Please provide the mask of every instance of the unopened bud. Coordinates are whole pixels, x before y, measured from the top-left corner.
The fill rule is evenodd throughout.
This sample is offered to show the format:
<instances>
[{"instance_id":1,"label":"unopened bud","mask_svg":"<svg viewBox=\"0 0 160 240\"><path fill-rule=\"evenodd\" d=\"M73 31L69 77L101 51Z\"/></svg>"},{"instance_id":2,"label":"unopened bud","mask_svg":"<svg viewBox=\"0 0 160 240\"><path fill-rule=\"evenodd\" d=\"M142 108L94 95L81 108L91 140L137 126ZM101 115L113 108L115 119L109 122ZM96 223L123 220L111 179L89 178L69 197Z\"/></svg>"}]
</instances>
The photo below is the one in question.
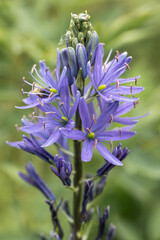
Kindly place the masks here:
<instances>
[{"instance_id":1,"label":"unopened bud","mask_svg":"<svg viewBox=\"0 0 160 240\"><path fill-rule=\"evenodd\" d=\"M87 76L87 55L86 50L83 44L78 44L76 48L76 52L78 64L78 68L80 69L81 67L82 71L82 79L84 80Z\"/></svg>"},{"instance_id":2,"label":"unopened bud","mask_svg":"<svg viewBox=\"0 0 160 240\"><path fill-rule=\"evenodd\" d=\"M78 39L80 43L84 44L84 36L83 32L79 32L78 35Z\"/></svg>"},{"instance_id":3,"label":"unopened bud","mask_svg":"<svg viewBox=\"0 0 160 240\"><path fill-rule=\"evenodd\" d=\"M69 55L67 47L66 49L63 49L60 54L60 56L61 62L63 69L65 65L67 68L67 73L66 73L69 85L72 85L74 80L72 74L71 75L71 70L69 64Z\"/></svg>"},{"instance_id":4,"label":"unopened bud","mask_svg":"<svg viewBox=\"0 0 160 240\"><path fill-rule=\"evenodd\" d=\"M71 71L73 77L77 77L78 71L77 62L75 52L75 50L71 47L66 48L68 49L68 52L69 64Z\"/></svg>"},{"instance_id":5,"label":"unopened bud","mask_svg":"<svg viewBox=\"0 0 160 240\"><path fill-rule=\"evenodd\" d=\"M92 54L91 67L94 63L96 54L97 47L99 42L99 38L97 33L95 31L94 33L93 31L92 36L86 47L87 55L87 61L91 60L90 59L91 54Z\"/></svg>"},{"instance_id":6,"label":"unopened bud","mask_svg":"<svg viewBox=\"0 0 160 240\"><path fill-rule=\"evenodd\" d=\"M65 33L65 38L67 47L72 46L72 35L70 31L67 31L66 35Z\"/></svg>"}]
</instances>

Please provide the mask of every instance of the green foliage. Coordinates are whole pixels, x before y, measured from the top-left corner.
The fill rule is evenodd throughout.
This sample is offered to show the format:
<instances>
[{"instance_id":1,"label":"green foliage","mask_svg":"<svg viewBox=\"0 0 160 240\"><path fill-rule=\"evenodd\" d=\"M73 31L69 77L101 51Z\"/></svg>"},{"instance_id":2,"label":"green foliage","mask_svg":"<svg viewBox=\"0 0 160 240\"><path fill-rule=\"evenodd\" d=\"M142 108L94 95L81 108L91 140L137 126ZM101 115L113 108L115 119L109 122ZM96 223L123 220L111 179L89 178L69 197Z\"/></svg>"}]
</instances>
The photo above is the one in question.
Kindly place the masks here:
<instances>
[{"instance_id":1,"label":"green foliage","mask_svg":"<svg viewBox=\"0 0 160 240\"><path fill-rule=\"evenodd\" d=\"M102 210L108 203L111 207L111 214L110 219L117 227L116 240L156 240L160 239L160 230L159 226L160 214L160 190L159 183L160 179L159 144L160 140L159 135L160 129L159 116L159 93L160 89L159 76L160 18L158 14L160 9L159 0L138 0L133 1L121 0L102 0L98 1L92 0L81 1L65 0L33 0L0 0L0 74L1 84L0 93L1 113L0 121L1 127L0 132L1 174L0 187L1 191L0 198L1 221L0 228L0 239L10 240L17 239L39 239L37 234L44 233L48 234L51 227L49 211L43 197L17 178L16 171L24 169L24 165L30 160L34 162L40 173L60 200L61 196L61 183L57 180L43 162L35 157L16 149L11 148L5 144L6 140L13 141L21 139L21 133L17 133L13 127L15 123L20 124L21 116L30 112L14 109L14 105L22 105L20 92L23 76L30 80L29 72L34 63L38 63L39 59L45 59L51 70L55 68L57 47L62 48L64 44L64 35L69 25L70 13L78 13L87 9L91 17L91 21L107 51L111 49L122 51L126 50L134 57L128 75L132 76L141 75L138 85L145 86L145 90L141 95L141 102L131 114L138 116L153 111L150 115L140 121L136 128L137 134L134 138L122 144L129 146L131 152L123 167L117 167L109 175L103 198L98 200ZM95 173L96 169L104 162L95 154L92 169L90 163L83 164L86 172ZM71 200L70 191L65 188L65 193ZM93 235L98 226L94 225ZM65 226L68 224L63 222Z\"/></svg>"}]
</instances>

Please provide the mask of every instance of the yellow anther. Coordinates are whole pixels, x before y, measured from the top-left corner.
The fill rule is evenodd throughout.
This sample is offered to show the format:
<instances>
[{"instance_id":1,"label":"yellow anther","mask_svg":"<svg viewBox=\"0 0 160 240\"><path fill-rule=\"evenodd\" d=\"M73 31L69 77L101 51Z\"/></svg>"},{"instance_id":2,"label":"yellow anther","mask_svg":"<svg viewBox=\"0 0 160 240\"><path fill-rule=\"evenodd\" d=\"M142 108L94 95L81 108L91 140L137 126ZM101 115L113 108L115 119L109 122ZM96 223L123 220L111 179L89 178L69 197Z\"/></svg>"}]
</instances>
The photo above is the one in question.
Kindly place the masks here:
<instances>
[{"instance_id":1,"label":"yellow anther","mask_svg":"<svg viewBox=\"0 0 160 240\"><path fill-rule=\"evenodd\" d=\"M61 117L63 123L68 123L68 118L66 117Z\"/></svg>"},{"instance_id":2,"label":"yellow anther","mask_svg":"<svg viewBox=\"0 0 160 240\"><path fill-rule=\"evenodd\" d=\"M51 88L49 89L50 91L51 92L55 94L57 93L57 90L54 88Z\"/></svg>"},{"instance_id":3,"label":"yellow anther","mask_svg":"<svg viewBox=\"0 0 160 240\"><path fill-rule=\"evenodd\" d=\"M104 84L102 85L101 85L96 89L99 91L101 91L105 89L106 87L106 85Z\"/></svg>"},{"instance_id":4,"label":"yellow anther","mask_svg":"<svg viewBox=\"0 0 160 240\"><path fill-rule=\"evenodd\" d=\"M93 132L91 132L87 134L87 137L90 139L94 139L95 137L95 133Z\"/></svg>"}]
</instances>

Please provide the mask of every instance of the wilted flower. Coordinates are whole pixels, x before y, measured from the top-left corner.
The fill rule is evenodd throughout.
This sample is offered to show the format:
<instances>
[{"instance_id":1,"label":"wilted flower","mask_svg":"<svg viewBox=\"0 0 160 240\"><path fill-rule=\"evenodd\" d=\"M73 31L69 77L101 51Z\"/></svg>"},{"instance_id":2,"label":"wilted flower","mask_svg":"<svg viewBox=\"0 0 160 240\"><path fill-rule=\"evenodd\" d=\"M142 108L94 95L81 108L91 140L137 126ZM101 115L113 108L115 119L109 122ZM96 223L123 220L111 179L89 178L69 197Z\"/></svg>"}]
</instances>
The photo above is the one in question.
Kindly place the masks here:
<instances>
[{"instance_id":1,"label":"wilted flower","mask_svg":"<svg viewBox=\"0 0 160 240\"><path fill-rule=\"evenodd\" d=\"M67 161L61 157L57 157L59 156L57 155L56 154L55 159L56 168L52 166L51 165L51 170L53 171L56 176L58 176L63 183L65 185L70 186L71 182L70 178L69 178L72 171L72 166L70 162L68 161Z\"/></svg>"},{"instance_id":2,"label":"wilted flower","mask_svg":"<svg viewBox=\"0 0 160 240\"><path fill-rule=\"evenodd\" d=\"M125 159L128 155L130 151L129 151L126 146L123 150L121 147L121 146L120 142L116 148L115 147L112 153L113 155L121 161ZM111 164L110 162L106 162L102 167L97 170L97 174L100 176L105 175L116 165Z\"/></svg>"},{"instance_id":3,"label":"wilted flower","mask_svg":"<svg viewBox=\"0 0 160 240\"><path fill-rule=\"evenodd\" d=\"M86 180L85 183L83 194L82 208L81 215L81 219L82 221L86 221L87 219L87 215L88 215L86 207L89 200L90 200L89 198L91 194L92 196L93 185L94 187L94 182L89 181L91 180Z\"/></svg>"},{"instance_id":4,"label":"wilted flower","mask_svg":"<svg viewBox=\"0 0 160 240\"><path fill-rule=\"evenodd\" d=\"M29 163L26 165L26 169L28 173L28 176L23 173L19 172L19 176L25 181L31 185L37 188L38 189L45 195L47 199L51 200L55 200L55 196L54 195L51 191L46 185L37 173L32 164L33 163Z\"/></svg>"},{"instance_id":5,"label":"wilted flower","mask_svg":"<svg viewBox=\"0 0 160 240\"><path fill-rule=\"evenodd\" d=\"M108 218L109 214L109 206L107 206L107 207L104 211L102 217L100 215L99 208L97 208L97 211L99 219L99 227L98 234L95 240L101 240L103 236L104 235L106 222Z\"/></svg>"},{"instance_id":6,"label":"wilted flower","mask_svg":"<svg viewBox=\"0 0 160 240\"><path fill-rule=\"evenodd\" d=\"M114 225L112 224L110 224L108 230L106 237L106 240L113 240L115 235L115 229L116 229Z\"/></svg>"},{"instance_id":7,"label":"wilted flower","mask_svg":"<svg viewBox=\"0 0 160 240\"><path fill-rule=\"evenodd\" d=\"M19 149L21 149L27 152L35 155L39 157L45 161L51 164L52 163L54 163L54 159L55 159L53 155L52 155L42 147L38 140L32 135L31 134L29 139L27 136L23 135L23 141L12 142L8 142L7 140L7 144L13 147L15 147Z\"/></svg>"},{"instance_id":8,"label":"wilted flower","mask_svg":"<svg viewBox=\"0 0 160 240\"><path fill-rule=\"evenodd\" d=\"M57 233L53 235L56 236L57 240L62 239L64 234L63 235L63 231L61 227L60 222L58 218L58 211L62 203L62 202L61 200L59 204L56 208L56 210L54 206L54 201L50 201L46 200L46 202L49 206L51 214L51 217L52 223L54 227L54 229Z\"/></svg>"}]
</instances>

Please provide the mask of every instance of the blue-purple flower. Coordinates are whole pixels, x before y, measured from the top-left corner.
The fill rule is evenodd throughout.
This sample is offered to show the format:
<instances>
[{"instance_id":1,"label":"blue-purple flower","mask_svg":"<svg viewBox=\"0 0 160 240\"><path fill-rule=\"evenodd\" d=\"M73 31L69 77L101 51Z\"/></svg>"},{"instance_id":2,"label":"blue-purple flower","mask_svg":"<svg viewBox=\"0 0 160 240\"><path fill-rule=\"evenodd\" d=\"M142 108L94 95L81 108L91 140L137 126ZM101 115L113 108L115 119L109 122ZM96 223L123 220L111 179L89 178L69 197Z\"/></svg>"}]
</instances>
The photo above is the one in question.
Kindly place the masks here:
<instances>
[{"instance_id":1,"label":"blue-purple flower","mask_svg":"<svg viewBox=\"0 0 160 240\"><path fill-rule=\"evenodd\" d=\"M100 216L99 208L97 208L97 211L99 219L99 227L98 234L96 238L96 240L98 240L102 239L103 235L104 237L105 229L106 221L107 221L109 214L109 207L108 205L104 211L102 216Z\"/></svg>"},{"instance_id":2,"label":"blue-purple flower","mask_svg":"<svg viewBox=\"0 0 160 240\"><path fill-rule=\"evenodd\" d=\"M126 146L123 150L122 148L120 142L116 148L115 147L112 153L113 155L121 161L125 159L128 155L130 151L129 151ZM106 162L102 167L97 170L98 177L99 176L106 175L115 165L112 164L108 162Z\"/></svg>"},{"instance_id":3,"label":"blue-purple flower","mask_svg":"<svg viewBox=\"0 0 160 240\"><path fill-rule=\"evenodd\" d=\"M115 233L116 227L112 224L110 224L108 228L108 231L106 235L106 240L114 240Z\"/></svg>"},{"instance_id":4,"label":"blue-purple flower","mask_svg":"<svg viewBox=\"0 0 160 240\"><path fill-rule=\"evenodd\" d=\"M91 195L92 197L93 186L94 188L94 182L90 181L91 180L86 180L85 183L83 194L82 208L81 215L81 219L82 221L86 221L88 216L87 207L86 209L88 201L91 200L90 197Z\"/></svg>"},{"instance_id":5,"label":"blue-purple flower","mask_svg":"<svg viewBox=\"0 0 160 240\"><path fill-rule=\"evenodd\" d=\"M57 101L58 107L59 108L57 108L50 104L51 105L47 104L46 106L42 107L46 114L46 117L40 116L38 120L38 123L32 123L32 122L20 128L21 130L30 134L44 132L45 135L45 130L48 134L48 130L52 130L47 140L42 146L45 147L49 146L56 142L59 138L61 134L59 130L60 128L65 129L72 129L75 125L74 120L72 119L74 115L78 105L80 97L80 94L78 90L77 93L74 100L75 100L72 107L70 107L70 101L68 85L66 80L64 80L63 85L61 92L61 102Z\"/></svg>"},{"instance_id":6,"label":"blue-purple flower","mask_svg":"<svg viewBox=\"0 0 160 240\"><path fill-rule=\"evenodd\" d=\"M23 82L28 84L28 85L32 86L32 91L28 92L24 92L22 89L22 94L27 93L29 96L27 98L23 99L23 102L28 106L16 107L20 109L25 109L34 107L38 107L42 106L47 103L52 101L60 95L61 87L63 81L66 76L66 71L67 71L66 67L64 67L62 72L60 75L60 54L58 48L57 51L57 62L55 74L56 74L56 82L54 79L51 73L45 63L45 61L40 61L40 75L36 69L36 65L34 65L30 73L33 78L35 81L34 83L30 83L24 78L23 77ZM36 78L33 74L34 70L36 74Z\"/></svg>"},{"instance_id":7,"label":"blue-purple flower","mask_svg":"<svg viewBox=\"0 0 160 240\"><path fill-rule=\"evenodd\" d=\"M122 95L133 95L139 93L145 89L142 87L136 87L132 86L132 84L129 86L121 86L121 84L135 81L135 84L137 84L137 80L139 77L124 79L125 78L118 78L127 70L125 69L129 69L129 64L132 58L133 57L127 57L127 52L123 52L122 54L117 53L117 55L112 61L108 62L110 55L110 53L108 57L104 64L103 63L103 54L104 56L103 44L99 44L97 48L95 63L92 73L91 70L91 66L89 62L88 65L88 73L94 88L95 93L93 93L93 94L97 93L100 97L107 101L111 101L112 99L117 100L123 102L134 102L138 100L138 98L133 98L135 97L129 98Z\"/></svg>"},{"instance_id":8,"label":"blue-purple flower","mask_svg":"<svg viewBox=\"0 0 160 240\"><path fill-rule=\"evenodd\" d=\"M62 199L56 208L54 206L54 201L50 201L46 200L46 202L49 206L51 214L51 218L54 229L54 231L58 232L55 235L54 233L50 235L52 236L50 237L56 237L57 240L59 240L63 238L64 234L59 220L58 215L58 211L62 203Z\"/></svg>"},{"instance_id":9,"label":"blue-purple flower","mask_svg":"<svg viewBox=\"0 0 160 240\"><path fill-rule=\"evenodd\" d=\"M60 158L57 154L55 157L55 162L56 168L52 166L51 165L51 170L53 171L56 176L58 176L63 183L64 185L69 186L70 186L71 182L70 178L69 178L72 171L72 166L70 162L68 161L67 161L61 157Z\"/></svg>"},{"instance_id":10,"label":"blue-purple flower","mask_svg":"<svg viewBox=\"0 0 160 240\"><path fill-rule=\"evenodd\" d=\"M96 119L94 114L90 114L88 107L83 97L80 99L79 110L84 130L84 132L74 129L66 131L62 130L61 128L61 133L65 135L65 136L74 140L83 140L83 146L81 154L81 157L82 161L90 161L92 157L93 153L93 145L97 149L102 156L109 162L115 165L123 165L121 161L112 154L102 143L110 141L114 141L125 140L135 135L135 132L128 131L122 128L117 130L107 131L105 131L108 126L110 125L111 117L111 116L115 114L117 110L119 105L118 101L113 102L109 106L109 107L104 110L97 119Z\"/></svg>"},{"instance_id":11,"label":"blue-purple flower","mask_svg":"<svg viewBox=\"0 0 160 240\"><path fill-rule=\"evenodd\" d=\"M35 187L43 193L47 199L52 201L55 200L55 196L54 195L51 191L43 181L38 174L34 168L31 162L26 165L26 169L28 174L28 177L26 174L19 172L19 176L25 181L31 185Z\"/></svg>"},{"instance_id":12,"label":"blue-purple flower","mask_svg":"<svg viewBox=\"0 0 160 240\"><path fill-rule=\"evenodd\" d=\"M35 155L39 157L50 164L55 162L54 161L55 157L52 155L42 147L38 140L32 135L30 135L30 138L24 135L23 136L23 141L12 142L8 142L7 140L7 144L13 147L15 147L19 149L21 149L27 152Z\"/></svg>"}]
</instances>

